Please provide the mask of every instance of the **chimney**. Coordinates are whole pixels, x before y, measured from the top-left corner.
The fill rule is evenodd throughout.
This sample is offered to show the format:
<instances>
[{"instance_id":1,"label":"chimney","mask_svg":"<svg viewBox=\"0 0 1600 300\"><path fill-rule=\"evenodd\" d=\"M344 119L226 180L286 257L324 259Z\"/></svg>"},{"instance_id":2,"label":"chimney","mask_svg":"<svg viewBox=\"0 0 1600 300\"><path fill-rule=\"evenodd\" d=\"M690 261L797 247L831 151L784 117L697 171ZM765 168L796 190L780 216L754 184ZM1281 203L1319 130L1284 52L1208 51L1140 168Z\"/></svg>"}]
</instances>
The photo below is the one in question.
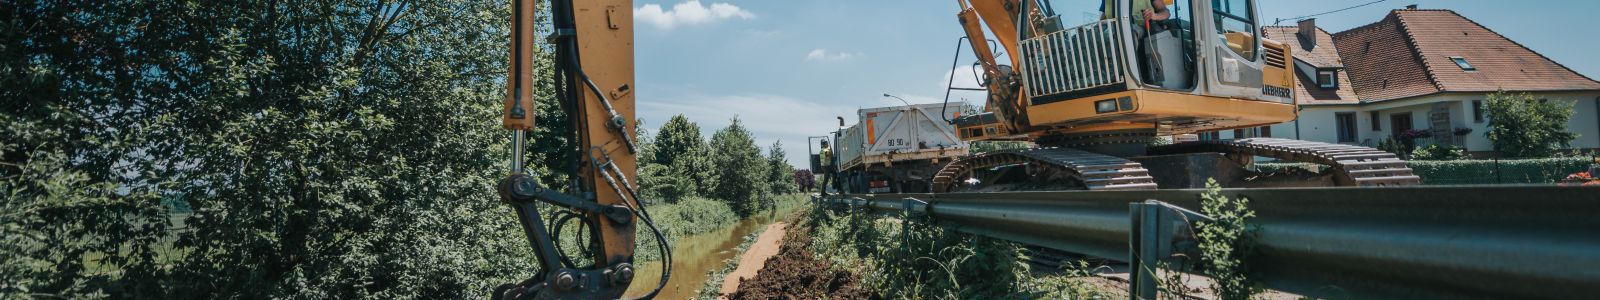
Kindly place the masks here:
<instances>
[{"instance_id":1,"label":"chimney","mask_svg":"<svg viewBox=\"0 0 1600 300\"><path fill-rule=\"evenodd\" d=\"M1315 49L1317 40L1316 37L1317 29L1315 21L1315 18L1307 18L1298 22L1298 33L1306 49Z\"/></svg>"},{"instance_id":2,"label":"chimney","mask_svg":"<svg viewBox=\"0 0 1600 300\"><path fill-rule=\"evenodd\" d=\"M1418 5L1416 4L1406 5L1406 9L1410 10L1414 10L1418 9Z\"/></svg>"}]
</instances>

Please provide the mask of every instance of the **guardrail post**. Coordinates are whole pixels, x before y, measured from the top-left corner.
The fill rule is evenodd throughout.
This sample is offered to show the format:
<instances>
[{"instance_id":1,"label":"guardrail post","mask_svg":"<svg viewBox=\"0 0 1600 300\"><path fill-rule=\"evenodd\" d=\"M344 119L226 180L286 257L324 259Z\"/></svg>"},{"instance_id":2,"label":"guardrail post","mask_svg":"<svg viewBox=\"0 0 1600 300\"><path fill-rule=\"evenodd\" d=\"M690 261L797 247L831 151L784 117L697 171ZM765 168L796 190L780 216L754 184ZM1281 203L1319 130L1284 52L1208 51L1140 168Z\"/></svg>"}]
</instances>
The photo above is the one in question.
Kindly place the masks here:
<instances>
[{"instance_id":1,"label":"guardrail post","mask_svg":"<svg viewBox=\"0 0 1600 300\"><path fill-rule=\"evenodd\" d=\"M1132 226L1129 232L1130 270L1130 300L1156 300L1159 294L1157 279L1159 275L1157 271L1162 261L1171 261L1172 254L1188 249L1175 249L1180 243L1190 245L1193 238L1187 231L1180 231L1179 228L1192 228L1196 221L1211 219L1193 211L1155 200L1147 200L1141 203L1137 202L1128 204Z\"/></svg>"}]
</instances>

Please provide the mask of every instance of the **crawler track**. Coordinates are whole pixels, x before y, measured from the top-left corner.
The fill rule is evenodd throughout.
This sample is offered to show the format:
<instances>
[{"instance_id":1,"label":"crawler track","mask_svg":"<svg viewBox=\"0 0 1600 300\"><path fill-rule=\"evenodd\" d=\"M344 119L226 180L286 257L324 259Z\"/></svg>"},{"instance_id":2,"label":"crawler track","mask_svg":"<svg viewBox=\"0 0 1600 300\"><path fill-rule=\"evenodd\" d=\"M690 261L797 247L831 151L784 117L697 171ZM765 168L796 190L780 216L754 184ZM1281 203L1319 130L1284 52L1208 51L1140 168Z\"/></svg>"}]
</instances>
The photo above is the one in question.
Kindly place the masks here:
<instances>
[{"instance_id":1,"label":"crawler track","mask_svg":"<svg viewBox=\"0 0 1600 300\"><path fill-rule=\"evenodd\" d=\"M976 155L955 161L943 168L933 179L933 192L940 193L954 191L963 180L973 177L975 171L988 169L1001 166L1026 165L1036 171L1046 171L1074 181L1089 190L1143 190L1156 189L1156 184L1146 169L1136 162L1122 158L1073 149L1059 148L1002 151Z\"/></svg>"},{"instance_id":2,"label":"crawler track","mask_svg":"<svg viewBox=\"0 0 1600 300\"><path fill-rule=\"evenodd\" d=\"M1234 156L1248 157L1253 156L1270 157L1290 161L1322 164L1328 166L1335 175L1335 181L1340 186L1403 186L1420 184L1420 177L1416 176L1406 163L1394 154L1367 147L1296 140L1267 138L1254 138L1230 141L1207 141L1193 142L1150 148L1148 153L1156 155L1214 152Z\"/></svg>"}]
</instances>

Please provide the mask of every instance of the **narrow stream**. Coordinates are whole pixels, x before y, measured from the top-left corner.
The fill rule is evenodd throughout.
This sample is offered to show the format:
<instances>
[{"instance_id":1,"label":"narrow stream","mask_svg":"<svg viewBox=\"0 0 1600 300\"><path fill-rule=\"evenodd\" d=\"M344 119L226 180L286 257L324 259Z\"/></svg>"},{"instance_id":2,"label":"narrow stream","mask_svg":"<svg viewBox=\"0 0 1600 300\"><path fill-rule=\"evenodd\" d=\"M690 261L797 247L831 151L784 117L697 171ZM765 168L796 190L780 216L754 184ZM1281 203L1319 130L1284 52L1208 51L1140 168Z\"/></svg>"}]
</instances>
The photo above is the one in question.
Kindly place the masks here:
<instances>
[{"instance_id":1,"label":"narrow stream","mask_svg":"<svg viewBox=\"0 0 1600 300\"><path fill-rule=\"evenodd\" d=\"M726 260L738 257L741 253L734 250L743 242L743 237L763 230L780 216L786 216L793 211L794 206L780 206L777 212L759 213L732 226L715 231L686 237L673 242L673 272L666 286L655 299L688 299L694 297L697 290L703 287L708 278L708 272L717 271L725 265ZM656 287L660 277L661 265L659 261L641 263L634 281L624 297L634 297L643 295ZM656 251L652 249L639 249L639 251Z\"/></svg>"}]
</instances>

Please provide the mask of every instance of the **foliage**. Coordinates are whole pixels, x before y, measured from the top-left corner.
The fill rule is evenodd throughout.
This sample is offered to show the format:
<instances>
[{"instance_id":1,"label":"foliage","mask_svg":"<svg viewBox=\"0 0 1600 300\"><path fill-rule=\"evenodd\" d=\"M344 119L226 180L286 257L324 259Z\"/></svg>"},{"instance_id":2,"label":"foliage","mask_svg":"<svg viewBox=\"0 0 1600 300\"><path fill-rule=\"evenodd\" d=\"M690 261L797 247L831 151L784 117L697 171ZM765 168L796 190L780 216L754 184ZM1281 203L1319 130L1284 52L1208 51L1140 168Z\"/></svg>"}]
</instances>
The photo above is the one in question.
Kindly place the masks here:
<instances>
[{"instance_id":1,"label":"foliage","mask_svg":"<svg viewBox=\"0 0 1600 300\"><path fill-rule=\"evenodd\" d=\"M736 116L729 126L716 132L711 139L710 143L713 171L718 180L714 182L711 197L725 202L741 216L748 216L764 207L762 201L766 201L770 194L770 183L768 179L768 161L761 155L760 148L756 146L750 133Z\"/></svg>"},{"instance_id":2,"label":"foliage","mask_svg":"<svg viewBox=\"0 0 1600 300\"><path fill-rule=\"evenodd\" d=\"M1409 159L1410 154L1414 151L1414 145L1409 145L1396 139L1382 139L1379 143L1376 149L1394 154L1401 159Z\"/></svg>"},{"instance_id":3,"label":"foliage","mask_svg":"<svg viewBox=\"0 0 1600 300\"><path fill-rule=\"evenodd\" d=\"M1505 156L1520 158L1541 158L1554 156L1560 148L1569 148L1578 135L1568 131L1566 126L1573 114L1573 105L1565 101L1551 101L1535 100L1530 94L1509 94L1503 91L1489 95L1486 102L1489 130L1486 135L1499 153Z\"/></svg>"},{"instance_id":4,"label":"foliage","mask_svg":"<svg viewBox=\"0 0 1600 300\"><path fill-rule=\"evenodd\" d=\"M740 219L727 204L718 201L695 197L690 197L671 204L653 205L647 208L668 241L677 241L687 236L709 232L724 228L737 223ZM645 227L639 226L635 241L636 245L636 262L657 261L660 254L657 250L657 241Z\"/></svg>"},{"instance_id":5,"label":"foliage","mask_svg":"<svg viewBox=\"0 0 1600 300\"><path fill-rule=\"evenodd\" d=\"M814 210L807 220L811 223L812 249L836 266L856 269L866 284L882 295L894 295L909 299L1085 298L1103 296L1091 286L1074 278L1088 275L1088 273L1035 277L1030 271L1022 245L1004 241L961 233L944 226L933 225L903 215L898 217L876 217L864 212L841 212L820 208Z\"/></svg>"},{"instance_id":6,"label":"foliage","mask_svg":"<svg viewBox=\"0 0 1600 300\"><path fill-rule=\"evenodd\" d=\"M658 184L648 188L656 188L661 197L669 201L676 201L686 197L711 195L713 186L709 183L716 182L716 174L713 169L709 149L701 135L700 127L682 114L674 116L661 126L660 131L654 140L654 152L652 156L640 156L644 160L649 160L656 164L664 166L658 174L664 179Z\"/></svg>"},{"instance_id":7,"label":"foliage","mask_svg":"<svg viewBox=\"0 0 1600 300\"><path fill-rule=\"evenodd\" d=\"M767 179L771 188L771 194L776 195L780 195L794 193L798 191L796 183L793 181L794 169L787 161L786 154L782 147L781 141L775 141L769 150L768 159L768 175Z\"/></svg>"},{"instance_id":8,"label":"foliage","mask_svg":"<svg viewBox=\"0 0 1600 300\"><path fill-rule=\"evenodd\" d=\"M1031 143L1019 141L974 141L970 143L969 153L975 154L1006 150L1025 149L1032 147Z\"/></svg>"},{"instance_id":9,"label":"foliage","mask_svg":"<svg viewBox=\"0 0 1600 300\"><path fill-rule=\"evenodd\" d=\"M1415 160L1439 161L1450 160L1459 160L1468 158L1464 149L1453 145L1438 145L1436 144L1418 148L1409 155L1410 159Z\"/></svg>"},{"instance_id":10,"label":"foliage","mask_svg":"<svg viewBox=\"0 0 1600 300\"><path fill-rule=\"evenodd\" d=\"M1414 173L1422 178L1424 184L1436 185L1441 184L1545 184L1558 182L1571 173L1587 169L1590 164L1589 158L1550 158L1546 159L1500 160L1408 161Z\"/></svg>"},{"instance_id":11,"label":"foliage","mask_svg":"<svg viewBox=\"0 0 1600 300\"><path fill-rule=\"evenodd\" d=\"M1248 223L1256 215L1248 208L1249 202L1248 198L1230 199L1220 194L1221 187L1213 178L1207 181L1207 192L1202 194L1201 213L1212 218L1210 222L1201 222L1197 236L1200 241L1201 258L1204 263L1202 273L1213 280L1212 287L1219 299L1232 300L1248 300L1262 289L1247 277L1248 269L1243 263L1253 250L1254 228Z\"/></svg>"},{"instance_id":12,"label":"foliage","mask_svg":"<svg viewBox=\"0 0 1600 300\"><path fill-rule=\"evenodd\" d=\"M707 279L696 292L693 299L702 300L711 300L722 299L721 288L727 275L736 270L742 257L736 256L728 259L723 262L723 267L709 272ZM738 246L731 250L738 253L744 253L757 241L759 236L764 231L754 231L743 237L742 241Z\"/></svg>"},{"instance_id":13,"label":"foliage","mask_svg":"<svg viewBox=\"0 0 1600 300\"><path fill-rule=\"evenodd\" d=\"M1432 137L1432 130L1416 129L1410 129L1399 133L1395 135L1395 138L1403 142L1413 142L1418 139L1424 139Z\"/></svg>"},{"instance_id":14,"label":"foliage","mask_svg":"<svg viewBox=\"0 0 1600 300\"><path fill-rule=\"evenodd\" d=\"M165 216L158 206L158 197L148 190L128 190L113 180L95 179L96 174L75 169L61 149L21 154L25 160L0 164L0 194L5 200L0 203L0 283L0 297L9 299L26 297L93 298L105 297L124 289L151 288L152 282L142 282L132 279L158 272L157 268L170 260L157 241L167 226ZM15 155L15 145L4 145L3 153Z\"/></svg>"},{"instance_id":15,"label":"foliage","mask_svg":"<svg viewBox=\"0 0 1600 300\"><path fill-rule=\"evenodd\" d=\"M1598 179L1592 175L1592 171L1583 171L1585 172L1580 172L1569 175L1565 180L1566 183L1584 186L1600 186L1600 179Z\"/></svg>"},{"instance_id":16,"label":"foliage","mask_svg":"<svg viewBox=\"0 0 1600 300\"><path fill-rule=\"evenodd\" d=\"M504 91L509 13L504 2L463 0L398 3L363 1L287 2L265 1L159 1L147 0L42 2L24 0L0 7L0 75L4 129L0 191L6 192L5 247L2 298L18 293L76 298L98 294L135 298L482 298L493 286L529 277L531 256L511 213L497 202L492 187L504 171L506 134L496 124ZM571 154L566 116L547 100L541 103L529 164L546 184L562 189ZM193 209L192 215L168 218L159 205L164 199ZM553 81L538 81L537 99L552 99ZM532 69L548 72L550 64L545 52Z\"/></svg>"},{"instance_id":17,"label":"foliage","mask_svg":"<svg viewBox=\"0 0 1600 300\"><path fill-rule=\"evenodd\" d=\"M794 170L793 176L794 182L800 192L810 192L816 185L816 176L808 169Z\"/></svg>"}]
</instances>

